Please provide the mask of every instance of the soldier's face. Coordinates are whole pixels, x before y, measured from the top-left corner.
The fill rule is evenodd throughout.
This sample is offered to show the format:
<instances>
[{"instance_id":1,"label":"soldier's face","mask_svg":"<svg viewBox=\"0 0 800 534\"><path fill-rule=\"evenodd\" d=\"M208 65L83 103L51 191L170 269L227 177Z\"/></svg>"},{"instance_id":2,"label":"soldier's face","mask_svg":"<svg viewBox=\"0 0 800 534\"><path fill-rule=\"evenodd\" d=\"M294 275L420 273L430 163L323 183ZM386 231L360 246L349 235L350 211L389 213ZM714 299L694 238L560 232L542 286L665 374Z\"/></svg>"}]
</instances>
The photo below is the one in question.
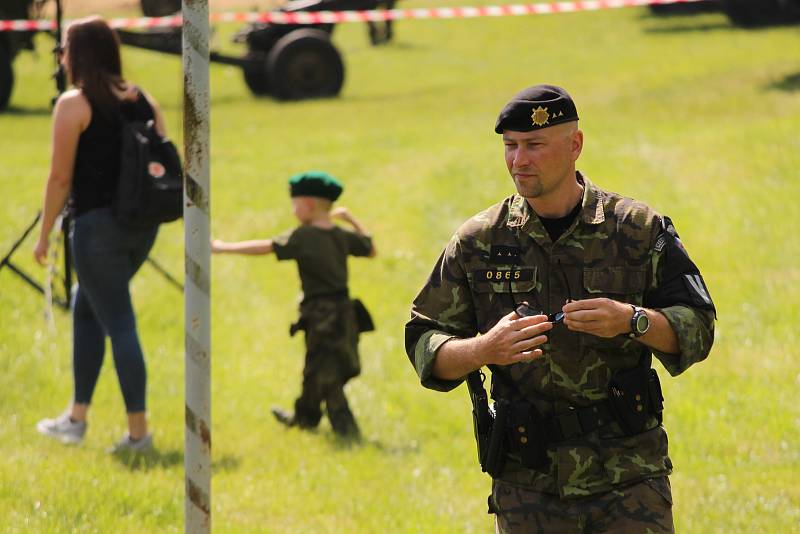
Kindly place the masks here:
<instances>
[{"instance_id":1,"label":"soldier's face","mask_svg":"<svg viewBox=\"0 0 800 534\"><path fill-rule=\"evenodd\" d=\"M538 198L558 191L559 187L567 180L574 180L574 164L581 151L583 136L576 123L567 123L531 132L504 131L503 136L506 164L519 194L526 198Z\"/></svg>"}]
</instances>

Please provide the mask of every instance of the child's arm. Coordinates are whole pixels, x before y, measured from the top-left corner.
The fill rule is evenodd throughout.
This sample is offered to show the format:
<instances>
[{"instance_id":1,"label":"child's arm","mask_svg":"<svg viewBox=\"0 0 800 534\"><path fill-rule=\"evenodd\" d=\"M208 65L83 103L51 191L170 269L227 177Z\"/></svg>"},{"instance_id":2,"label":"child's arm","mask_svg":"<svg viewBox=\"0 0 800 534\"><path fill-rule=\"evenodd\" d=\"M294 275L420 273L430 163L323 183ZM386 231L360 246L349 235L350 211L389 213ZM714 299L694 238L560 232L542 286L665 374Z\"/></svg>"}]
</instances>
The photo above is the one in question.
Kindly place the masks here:
<instances>
[{"instance_id":1,"label":"child's arm","mask_svg":"<svg viewBox=\"0 0 800 534\"><path fill-rule=\"evenodd\" d=\"M273 252L273 243L271 239L243 241L237 242L227 242L217 239L212 239L211 244L211 253L230 253L235 254L258 255L269 254Z\"/></svg>"},{"instance_id":2,"label":"child's arm","mask_svg":"<svg viewBox=\"0 0 800 534\"><path fill-rule=\"evenodd\" d=\"M368 233L361 223L355 219L346 207L338 207L331 210L330 214L331 218L341 220L350 224L358 235L368 235Z\"/></svg>"},{"instance_id":3,"label":"child's arm","mask_svg":"<svg viewBox=\"0 0 800 534\"><path fill-rule=\"evenodd\" d=\"M358 235L365 236L369 235L364 226L356 219L353 216L346 207L338 207L331 210L330 214L333 219L338 219L346 222L350 224ZM367 257L375 257L377 253L373 242L371 245L371 249Z\"/></svg>"}]
</instances>

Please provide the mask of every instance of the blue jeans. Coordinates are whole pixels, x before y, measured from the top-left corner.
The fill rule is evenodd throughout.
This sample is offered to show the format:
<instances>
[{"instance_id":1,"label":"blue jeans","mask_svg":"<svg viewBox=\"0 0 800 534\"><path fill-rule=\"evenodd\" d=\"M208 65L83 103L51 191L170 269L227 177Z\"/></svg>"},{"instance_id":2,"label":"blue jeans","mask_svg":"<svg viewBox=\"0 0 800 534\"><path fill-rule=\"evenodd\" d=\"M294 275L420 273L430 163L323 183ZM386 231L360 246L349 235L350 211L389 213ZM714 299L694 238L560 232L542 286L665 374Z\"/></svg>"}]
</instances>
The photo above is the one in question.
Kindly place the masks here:
<instances>
[{"instance_id":1,"label":"blue jeans","mask_svg":"<svg viewBox=\"0 0 800 534\"><path fill-rule=\"evenodd\" d=\"M70 235L73 258L78 280L78 286L72 300L73 320L73 368L75 387L74 403L90 404L104 357L106 336L110 337L114 362L127 413L145 411L146 369L136 327L136 322L129 291L129 282L147 257L157 235L158 227L134 229L118 225L109 208L98 208L82 214L74 220Z\"/></svg>"}]
</instances>

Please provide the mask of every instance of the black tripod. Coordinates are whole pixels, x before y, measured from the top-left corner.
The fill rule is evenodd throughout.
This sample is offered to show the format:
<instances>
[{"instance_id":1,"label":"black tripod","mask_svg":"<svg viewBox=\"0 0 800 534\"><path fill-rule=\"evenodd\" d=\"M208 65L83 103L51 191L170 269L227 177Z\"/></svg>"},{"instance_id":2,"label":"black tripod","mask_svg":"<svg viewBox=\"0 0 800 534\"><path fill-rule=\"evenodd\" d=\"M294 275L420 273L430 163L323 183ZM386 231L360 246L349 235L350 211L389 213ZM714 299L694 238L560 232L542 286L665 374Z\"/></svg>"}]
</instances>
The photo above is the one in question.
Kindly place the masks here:
<instances>
[{"instance_id":1,"label":"black tripod","mask_svg":"<svg viewBox=\"0 0 800 534\"><path fill-rule=\"evenodd\" d=\"M23 279L29 285L43 295L47 292L44 287L12 262L11 257L31 232L39 221L42 212L38 212L32 223L31 223L13 245L9 251L0 262L0 270L6 266L14 273ZM64 246L64 269L61 281L63 285L64 293L63 298L54 296L52 300L57 305L65 310L69 309L70 294L72 285L72 262L67 230L68 218L64 217L62 220L62 230Z\"/></svg>"}]
</instances>

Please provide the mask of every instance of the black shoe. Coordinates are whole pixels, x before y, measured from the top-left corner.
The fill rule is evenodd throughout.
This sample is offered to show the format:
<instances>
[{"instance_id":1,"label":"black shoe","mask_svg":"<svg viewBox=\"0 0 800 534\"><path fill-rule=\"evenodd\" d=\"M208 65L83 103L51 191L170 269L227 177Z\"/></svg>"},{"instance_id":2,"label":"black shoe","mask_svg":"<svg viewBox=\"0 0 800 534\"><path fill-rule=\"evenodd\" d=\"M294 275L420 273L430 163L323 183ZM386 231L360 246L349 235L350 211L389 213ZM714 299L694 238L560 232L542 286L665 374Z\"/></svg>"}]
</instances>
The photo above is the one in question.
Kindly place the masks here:
<instances>
[{"instance_id":1,"label":"black shoe","mask_svg":"<svg viewBox=\"0 0 800 534\"><path fill-rule=\"evenodd\" d=\"M359 427L354 419L350 418L343 421L334 419L335 423L332 420L332 429L339 439L356 442L361 441L361 435Z\"/></svg>"},{"instance_id":2,"label":"black shoe","mask_svg":"<svg viewBox=\"0 0 800 534\"><path fill-rule=\"evenodd\" d=\"M272 407L271 411L277 421L287 426L288 427L295 426L296 422L294 416L289 412L279 407Z\"/></svg>"}]
</instances>

